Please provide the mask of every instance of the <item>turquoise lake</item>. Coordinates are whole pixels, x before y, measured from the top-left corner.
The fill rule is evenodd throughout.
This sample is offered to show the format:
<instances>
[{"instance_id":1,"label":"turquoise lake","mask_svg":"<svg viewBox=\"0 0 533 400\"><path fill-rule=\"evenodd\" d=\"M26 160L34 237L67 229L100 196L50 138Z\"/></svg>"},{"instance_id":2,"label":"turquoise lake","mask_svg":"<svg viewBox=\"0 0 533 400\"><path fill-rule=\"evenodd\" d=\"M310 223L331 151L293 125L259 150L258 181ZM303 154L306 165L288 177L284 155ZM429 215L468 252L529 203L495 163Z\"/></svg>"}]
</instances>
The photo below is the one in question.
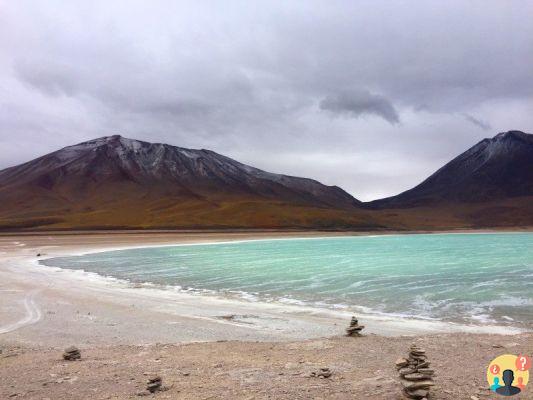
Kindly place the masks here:
<instances>
[{"instance_id":1,"label":"turquoise lake","mask_svg":"<svg viewBox=\"0 0 533 400\"><path fill-rule=\"evenodd\" d=\"M214 292L221 295L238 296L254 301L269 301L406 316L476 324L495 323L533 328L533 233L503 233L499 234L432 234L364 236L246 241L241 242L130 249L43 260L43 264L56 267L84 270L127 280L134 283L150 283L164 287L173 286L193 292Z\"/></svg>"}]
</instances>

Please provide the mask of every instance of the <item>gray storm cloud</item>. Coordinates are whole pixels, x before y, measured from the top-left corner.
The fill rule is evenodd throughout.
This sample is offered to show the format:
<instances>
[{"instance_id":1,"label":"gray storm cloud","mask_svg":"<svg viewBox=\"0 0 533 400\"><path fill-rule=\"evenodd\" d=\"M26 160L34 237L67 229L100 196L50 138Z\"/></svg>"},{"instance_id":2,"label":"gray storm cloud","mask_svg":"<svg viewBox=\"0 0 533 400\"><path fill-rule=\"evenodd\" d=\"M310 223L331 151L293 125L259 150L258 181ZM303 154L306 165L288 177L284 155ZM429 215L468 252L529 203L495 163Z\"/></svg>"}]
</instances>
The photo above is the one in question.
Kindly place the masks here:
<instances>
[{"instance_id":1,"label":"gray storm cloud","mask_svg":"<svg viewBox=\"0 0 533 400\"><path fill-rule=\"evenodd\" d=\"M484 121L473 116L469 114L464 113L463 115L466 120L472 123L472 124L485 131L490 131L492 127L489 122Z\"/></svg>"},{"instance_id":2,"label":"gray storm cloud","mask_svg":"<svg viewBox=\"0 0 533 400\"><path fill-rule=\"evenodd\" d=\"M320 109L327 110L339 114L346 114L357 118L366 114L377 115L392 124L399 123L400 120L397 111L389 100L383 96L373 94L365 90L356 90L348 92L344 92L334 95L327 96L320 103Z\"/></svg>"},{"instance_id":3,"label":"gray storm cloud","mask_svg":"<svg viewBox=\"0 0 533 400\"><path fill-rule=\"evenodd\" d=\"M1 3L0 15L0 169L83 140L118 133L128 137L195 148L207 148L270 171L311 177L328 184L339 185L362 200L395 194L417 184L445 162L483 138L511 128L533 132L533 31L531 2L471 1L428 2L264 1L136 1L90 1L23 0Z\"/></svg>"}]
</instances>

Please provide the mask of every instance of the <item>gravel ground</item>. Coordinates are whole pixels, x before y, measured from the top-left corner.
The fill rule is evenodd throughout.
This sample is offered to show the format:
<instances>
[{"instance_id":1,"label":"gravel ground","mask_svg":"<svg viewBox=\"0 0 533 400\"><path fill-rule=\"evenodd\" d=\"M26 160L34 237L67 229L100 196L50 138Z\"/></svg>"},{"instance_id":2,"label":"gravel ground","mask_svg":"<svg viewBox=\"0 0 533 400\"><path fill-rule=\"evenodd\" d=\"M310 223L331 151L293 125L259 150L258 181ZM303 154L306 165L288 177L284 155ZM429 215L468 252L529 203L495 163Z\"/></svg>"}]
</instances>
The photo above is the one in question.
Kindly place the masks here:
<instances>
[{"instance_id":1,"label":"gravel ground","mask_svg":"<svg viewBox=\"0 0 533 400\"><path fill-rule=\"evenodd\" d=\"M407 355L408 348L414 342L424 348L436 372L436 385L431 392L431 399L487 399L497 397L486 388L485 369L492 358L504 353L533 355L533 334L510 336L470 334L442 334L429 336L389 338L373 335L357 338L339 337L293 342L272 343L258 342L223 342L81 348L81 361L63 361L61 349L35 349L16 347L4 347L0 360L0 399L139 399L145 397L158 399L401 399L400 385L394 365L395 359ZM149 377L160 375L167 390L147 395L146 384ZM310 377L311 373L322 367L330 368L333 373L329 379ZM529 387L515 399L533 399L533 389Z\"/></svg>"}]
</instances>

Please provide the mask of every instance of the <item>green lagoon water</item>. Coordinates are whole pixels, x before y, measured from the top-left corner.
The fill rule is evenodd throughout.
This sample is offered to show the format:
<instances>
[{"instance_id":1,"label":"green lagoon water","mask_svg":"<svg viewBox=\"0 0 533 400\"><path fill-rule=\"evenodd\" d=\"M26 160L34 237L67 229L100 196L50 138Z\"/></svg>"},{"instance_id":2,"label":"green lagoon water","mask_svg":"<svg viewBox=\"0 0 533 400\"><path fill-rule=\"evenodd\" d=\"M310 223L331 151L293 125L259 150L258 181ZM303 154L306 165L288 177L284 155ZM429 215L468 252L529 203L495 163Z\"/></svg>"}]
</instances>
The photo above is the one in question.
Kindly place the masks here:
<instances>
[{"instance_id":1,"label":"green lagoon water","mask_svg":"<svg viewBox=\"0 0 533 400\"><path fill-rule=\"evenodd\" d=\"M500 234L436 234L373 236L359 236L331 238L263 240L212 244L130 249L43 260L43 265L88 271L137 283L153 284L166 289L176 289L199 293L211 293L242 297L251 301L277 302L433 319L466 323L494 323L533 327L533 233L504 233Z\"/></svg>"}]
</instances>

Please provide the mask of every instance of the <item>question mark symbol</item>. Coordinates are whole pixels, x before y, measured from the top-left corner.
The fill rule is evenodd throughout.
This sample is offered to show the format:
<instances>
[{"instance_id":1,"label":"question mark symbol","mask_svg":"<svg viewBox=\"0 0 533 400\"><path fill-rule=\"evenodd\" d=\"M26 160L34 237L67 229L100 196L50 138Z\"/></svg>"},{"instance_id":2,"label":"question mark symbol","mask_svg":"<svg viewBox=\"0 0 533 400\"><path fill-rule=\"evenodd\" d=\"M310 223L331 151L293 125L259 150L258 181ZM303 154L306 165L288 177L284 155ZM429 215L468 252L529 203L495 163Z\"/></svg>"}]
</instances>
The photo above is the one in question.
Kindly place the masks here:
<instances>
[{"instance_id":1,"label":"question mark symbol","mask_svg":"<svg viewBox=\"0 0 533 400\"><path fill-rule=\"evenodd\" d=\"M497 375L499 373L500 369L498 365L497 364L493 364L490 368L490 372L491 370L492 374Z\"/></svg>"},{"instance_id":2,"label":"question mark symbol","mask_svg":"<svg viewBox=\"0 0 533 400\"><path fill-rule=\"evenodd\" d=\"M531 367L531 361L527 356L523 355L519 355L516 360L516 368L520 371L525 371Z\"/></svg>"}]
</instances>

